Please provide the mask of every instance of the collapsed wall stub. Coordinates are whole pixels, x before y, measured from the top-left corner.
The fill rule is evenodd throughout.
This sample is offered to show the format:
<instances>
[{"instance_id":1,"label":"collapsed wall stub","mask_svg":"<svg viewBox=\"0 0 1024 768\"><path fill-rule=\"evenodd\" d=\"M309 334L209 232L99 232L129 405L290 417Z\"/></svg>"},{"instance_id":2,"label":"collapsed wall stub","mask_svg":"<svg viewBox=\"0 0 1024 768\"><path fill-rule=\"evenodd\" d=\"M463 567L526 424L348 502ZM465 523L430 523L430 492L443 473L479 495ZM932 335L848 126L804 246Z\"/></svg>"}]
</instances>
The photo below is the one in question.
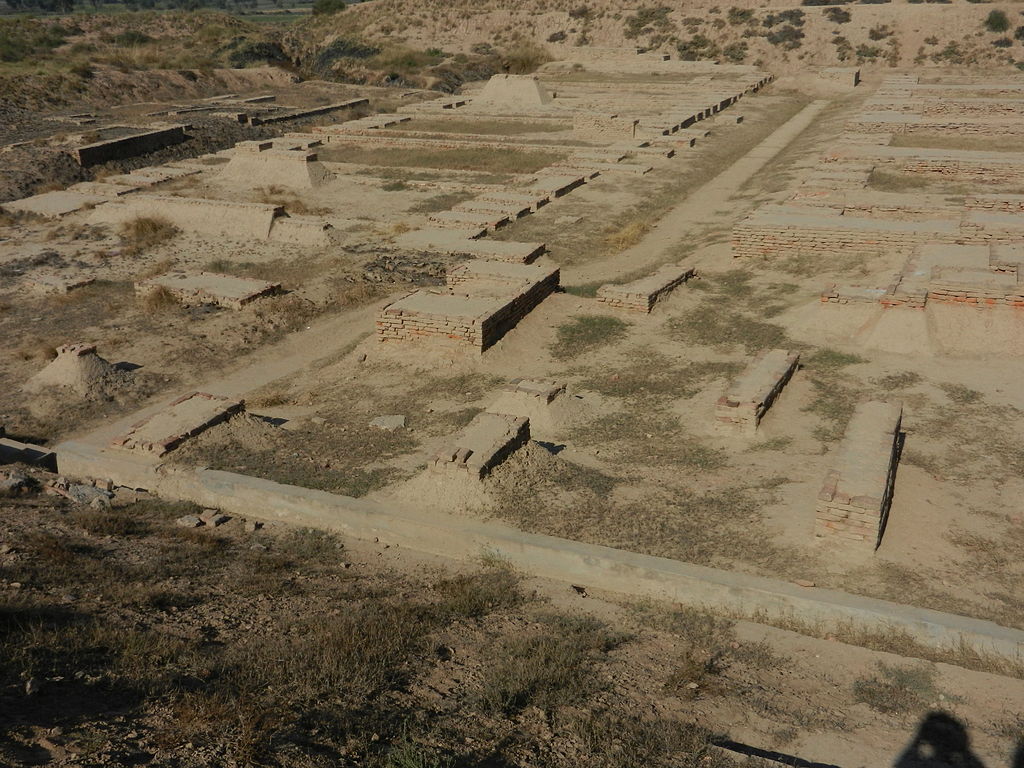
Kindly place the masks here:
<instances>
[{"instance_id":1,"label":"collapsed wall stub","mask_svg":"<svg viewBox=\"0 0 1024 768\"><path fill-rule=\"evenodd\" d=\"M573 424L578 422L584 415L587 405L581 395L571 393L564 381L533 377L514 379L505 385L497 399L486 409L488 413L503 414L527 418L530 424L531 437L554 440Z\"/></svg>"},{"instance_id":2,"label":"collapsed wall stub","mask_svg":"<svg viewBox=\"0 0 1024 768\"><path fill-rule=\"evenodd\" d=\"M47 295L65 295L75 290L94 284L96 278L89 276L69 276L57 274L39 273L34 273L24 282L36 292Z\"/></svg>"},{"instance_id":3,"label":"collapsed wall stub","mask_svg":"<svg viewBox=\"0 0 1024 768\"><path fill-rule=\"evenodd\" d=\"M650 313L657 301L670 293L673 289L692 278L696 272L694 268L686 265L673 264L664 266L652 274L626 284L607 284L600 287L597 292L597 301L612 308L633 312Z\"/></svg>"},{"instance_id":4,"label":"collapsed wall stub","mask_svg":"<svg viewBox=\"0 0 1024 768\"><path fill-rule=\"evenodd\" d=\"M187 439L194 436L244 410L244 402L201 392L194 392L178 398L156 413L131 426L127 433L112 440L111 446L139 453L160 457L177 447Z\"/></svg>"},{"instance_id":5,"label":"collapsed wall stub","mask_svg":"<svg viewBox=\"0 0 1024 768\"><path fill-rule=\"evenodd\" d=\"M168 291L182 304L188 306L211 304L238 310L257 299L281 292L281 284L253 279L202 271L197 273L178 271L173 271L144 280L135 283L135 291L142 296L161 289Z\"/></svg>"},{"instance_id":6,"label":"collapsed wall stub","mask_svg":"<svg viewBox=\"0 0 1024 768\"><path fill-rule=\"evenodd\" d=\"M826 67L817 71L817 75L820 79L843 86L854 87L860 84L860 72L859 68L853 67Z\"/></svg>"},{"instance_id":7,"label":"collapsed wall stub","mask_svg":"<svg viewBox=\"0 0 1024 768\"><path fill-rule=\"evenodd\" d=\"M729 386L724 395L718 399L715 409L715 422L717 427L731 432L751 435L755 433L761 421L776 400L799 366L800 353L782 349L763 350Z\"/></svg>"},{"instance_id":8,"label":"collapsed wall stub","mask_svg":"<svg viewBox=\"0 0 1024 768\"><path fill-rule=\"evenodd\" d=\"M892 499L901 444L902 403L872 401L857 405L841 445L834 456L817 499L815 510L815 536L875 550L881 541L886 524Z\"/></svg>"},{"instance_id":9,"label":"collapsed wall stub","mask_svg":"<svg viewBox=\"0 0 1024 768\"><path fill-rule=\"evenodd\" d=\"M73 151L74 158L84 167L146 154L172 145L184 142L187 138L185 125L173 125L147 130L142 130L134 134L83 145Z\"/></svg>"},{"instance_id":10,"label":"collapsed wall stub","mask_svg":"<svg viewBox=\"0 0 1024 768\"><path fill-rule=\"evenodd\" d=\"M440 451L429 466L432 472L476 479L483 479L497 466L530 440L529 420L523 417L485 412L477 415L466 428Z\"/></svg>"},{"instance_id":11,"label":"collapsed wall stub","mask_svg":"<svg viewBox=\"0 0 1024 768\"><path fill-rule=\"evenodd\" d=\"M295 189L308 189L323 186L332 180L333 176L319 160L316 152L305 147L279 148L271 141L250 141L236 144L229 161L220 173L220 177L226 180L240 182L252 187L263 185L279 185Z\"/></svg>"}]
</instances>

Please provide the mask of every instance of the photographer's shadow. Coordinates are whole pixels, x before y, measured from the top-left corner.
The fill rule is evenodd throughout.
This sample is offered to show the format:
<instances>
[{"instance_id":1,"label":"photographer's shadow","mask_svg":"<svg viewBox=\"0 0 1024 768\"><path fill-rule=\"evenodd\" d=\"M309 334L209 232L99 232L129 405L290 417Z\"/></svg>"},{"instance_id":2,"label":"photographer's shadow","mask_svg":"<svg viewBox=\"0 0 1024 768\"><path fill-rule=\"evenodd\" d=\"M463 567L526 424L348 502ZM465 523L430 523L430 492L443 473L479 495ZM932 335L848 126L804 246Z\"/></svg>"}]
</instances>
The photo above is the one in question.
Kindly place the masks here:
<instances>
[{"instance_id":1,"label":"photographer's shadow","mask_svg":"<svg viewBox=\"0 0 1024 768\"><path fill-rule=\"evenodd\" d=\"M985 768L984 764L973 752L970 747L970 739L966 728L960 720L945 712L933 711L924 717L913 740L901 754L894 764L893 768ZM1018 743L1010 764L1011 768L1024 768L1024 735Z\"/></svg>"}]
</instances>

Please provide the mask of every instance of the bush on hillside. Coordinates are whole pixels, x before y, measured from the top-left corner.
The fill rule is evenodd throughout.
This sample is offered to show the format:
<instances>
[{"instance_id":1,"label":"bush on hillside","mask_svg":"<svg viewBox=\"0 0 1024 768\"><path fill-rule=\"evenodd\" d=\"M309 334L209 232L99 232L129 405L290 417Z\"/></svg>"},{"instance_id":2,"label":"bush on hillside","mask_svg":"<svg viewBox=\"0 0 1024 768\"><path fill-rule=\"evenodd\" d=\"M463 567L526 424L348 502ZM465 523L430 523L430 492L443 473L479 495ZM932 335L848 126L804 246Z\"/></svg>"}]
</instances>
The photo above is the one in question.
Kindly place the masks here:
<instances>
[{"instance_id":1,"label":"bush on hillside","mask_svg":"<svg viewBox=\"0 0 1024 768\"><path fill-rule=\"evenodd\" d=\"M722 52L725 58L732 63L742 63L746 58L748 51L748 47L746 41L740 41L729 44L725 47Z\"/></svg>"},{"instance_id":2,"label":"bush on hillside","mask_svg":"<svg viewBox=\"0 0 1024 768\"><path fill-rule=\"evenodd\" d=\"M347 4L344 0L314 0L312 11L313 15L325 16L334 14L344 10Z\"/></svg>"},{"instance_id":3,"label":"bush on hillside","mask_svg":"<svg viewBox=\"0 0 1024 768\"><path fill-rule=\"evenodd\" d=\"M754 13L753 9L744 9L733 7L728 10L727 15L728 23L738 26L749 22L753 17Z\"/></svg>"},{"instance_id":4,"label":"bush on hillside","mask_svg":"<svg viewBox=\"0 0 1024 768\"><path fill-rule=\"evenodd\" d=\"M1013 41L1007 37L1003 37L993 41L992 46L999 48L1007 48L1013 46Z\"/></svg>"},{"instance_id":5,"label":"bush on hillside","mask_svg":"<svg viewBox=\"0 0 1024 768\"><path fill-rule=\"evenodd\" d=\"M846 9L835 7L829 7L824 12L825 17L830 21L837 24L849 23L852 17L850 12Z\"/></svg>"},{"instance_id":6,"label":"bush on hillside","mask_svg":"<svg viewBox=\"0 0 1024 768\"><path fill-rule=\"evenodd\" d=\"M1000 33L1009 30L1010 26L1010 22L1005 12L1001 10L992 10L985 20L984 25L990 32Z\"/></svg>"},{"instance_id":7,"label":"bush on hillside","mask_svg":"<svg viewBox=\"0 0 1024 768\"><path fill-rule=\"evenodd\" d=\"M766 36L768 42L785 50L794 50L802 45L801 41L805 37L804 32L790 25L786 25L773 31Z\"/></svg>"},{"instance_id":8,"label":"bush on hillside","mask_svg":"<svg viewBox=\"0 0 1024 768\"><path fill-rule=\"evenodd\" d=\"M801 9L792 9L776 13L768 14L763 21L763 26L769 28L781 23L785 23L795 27L803 26L805 14Z\"/></svg>"}]
</instances>

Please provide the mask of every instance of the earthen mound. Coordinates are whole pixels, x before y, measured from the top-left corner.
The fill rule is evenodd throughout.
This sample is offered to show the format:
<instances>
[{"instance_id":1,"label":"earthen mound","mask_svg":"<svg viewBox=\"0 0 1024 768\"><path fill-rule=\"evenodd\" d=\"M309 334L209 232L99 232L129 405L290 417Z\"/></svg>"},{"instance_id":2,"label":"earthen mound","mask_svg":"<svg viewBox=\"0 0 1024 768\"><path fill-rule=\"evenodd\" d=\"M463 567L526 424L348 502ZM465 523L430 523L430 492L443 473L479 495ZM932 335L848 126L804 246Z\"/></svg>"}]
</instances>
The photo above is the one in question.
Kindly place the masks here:
<instances>
[{"instance_id":1,"label":"earthen mound","mask_svg":"<svg viewBox=\"0 0 1024 768\"><path fill-rule=\"evenodd\" d=\"M37 393L49 388L69 390L86 399L103 399L111 396L113 390L121 388L130 383L132 376L130 372L121 370L97 354L95 345L77 343L60 346L57 350L57 357L42 370L25 383L22 390L32 393Z\"/></svg>"}]
</instances>

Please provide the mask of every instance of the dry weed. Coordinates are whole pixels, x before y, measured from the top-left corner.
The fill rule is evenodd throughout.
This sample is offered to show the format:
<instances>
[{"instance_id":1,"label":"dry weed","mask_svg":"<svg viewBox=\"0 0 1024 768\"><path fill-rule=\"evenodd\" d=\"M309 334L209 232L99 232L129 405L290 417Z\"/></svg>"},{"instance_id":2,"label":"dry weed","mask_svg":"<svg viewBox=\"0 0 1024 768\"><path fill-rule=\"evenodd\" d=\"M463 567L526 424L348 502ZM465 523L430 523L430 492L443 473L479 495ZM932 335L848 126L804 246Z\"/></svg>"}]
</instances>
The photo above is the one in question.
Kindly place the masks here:
<instances>
[{"instance_id":1,"label":"dry weed","mask_svg":"<svg viewBox=\"0 0 1024 768\"><path fill-rule=\"evenodd\" d=\"M119 235L123 253L131 256L138 255L156 246L171 240L180 233L179 229L168 220L157 217L138 217L123 223L119 230Z\"/></svg>"}]
</instances>

